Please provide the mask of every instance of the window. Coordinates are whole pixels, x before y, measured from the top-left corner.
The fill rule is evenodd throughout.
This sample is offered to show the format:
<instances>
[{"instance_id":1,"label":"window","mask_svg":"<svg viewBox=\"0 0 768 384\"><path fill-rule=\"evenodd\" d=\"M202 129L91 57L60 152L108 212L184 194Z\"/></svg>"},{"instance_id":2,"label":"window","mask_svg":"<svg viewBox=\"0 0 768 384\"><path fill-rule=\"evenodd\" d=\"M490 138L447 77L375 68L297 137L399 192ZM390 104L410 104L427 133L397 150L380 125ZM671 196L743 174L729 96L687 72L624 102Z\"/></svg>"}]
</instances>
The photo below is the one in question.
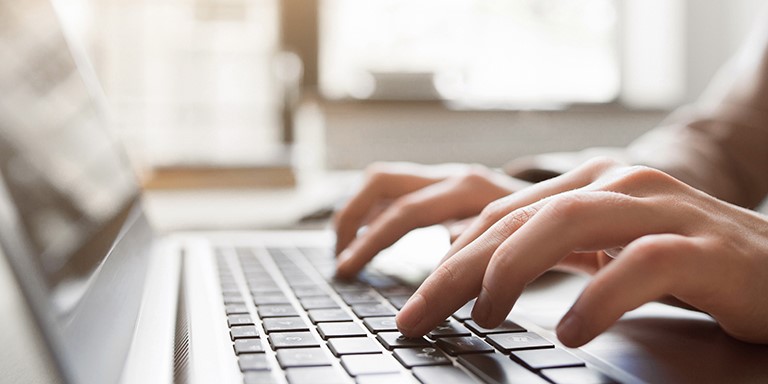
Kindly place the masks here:
<instances>
[{"instance_id":1,"label":"window","mask_svg":"<svg viewBox=\"0 0 768 384\"><path fill-rule=\"evenodd\" d=\"M620 81L617 29L617 6L613 0L364 0L324 0L321 7L320 48L320 82L322 93L331 98L442 99L471 105L492 106L547 105L579 102L596 103L612 101L619 95Z\"/></svg>"},{"instance_id":2,"label":"window","mask_svg":"<svg viewBox=\"0 0 768 384\"><path fill-rule=\"evenodd\" d=\"M273 65L278 43L278 0L142 0L129 2L116 0L56 0L59 12L68 26L88 44L89 53L133 156L148 164L188 162L199 163L244 163L262 155L266 158L279 149L280 133L279 85L275 79Z\"/></svg>"}]
</instances>

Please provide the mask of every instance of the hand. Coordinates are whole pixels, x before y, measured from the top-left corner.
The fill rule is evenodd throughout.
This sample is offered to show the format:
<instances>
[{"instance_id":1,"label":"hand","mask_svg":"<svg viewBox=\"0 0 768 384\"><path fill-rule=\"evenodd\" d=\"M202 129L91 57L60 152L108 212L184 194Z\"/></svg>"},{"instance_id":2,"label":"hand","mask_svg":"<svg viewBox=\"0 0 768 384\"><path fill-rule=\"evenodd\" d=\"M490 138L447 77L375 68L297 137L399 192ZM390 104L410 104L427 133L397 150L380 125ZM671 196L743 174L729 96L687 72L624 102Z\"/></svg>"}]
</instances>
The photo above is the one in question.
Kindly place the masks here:
<instances>
[{"instance_id":1,"label":"hand","mask_svg":"<svg viewBox=\"0 0 768 384\"><path fill-rule=\"evenodd\" d=\"M477 215L488 203L525 187L530 184L480 166L457 165L426 166L407 163L383 163L370 166L366 172L366 179L361 189L334 218L337 236L336 251L338 258L337 275L342 278L354 276L379 252L413 229L465 218ZM365 225L369 226L364 233L358 237L358 230Z\"/></svg>"},{"instance_id":2,"label":"hand","mask_svg":"<svg viewBox=\"0 0 768 384\"><path fill-rule=\"evenodd\" d=\"M398 327L407 337L423 335L472 298L477 297L472 316L480 326L493 328L502 322L527 284L559 262L594 271L595 275L557 327L558 338L567 346L576 347L584 344L608 328L625 313L645 303L669 295L708 313L733 337L749 342L768 343L768 218L717 199L693 188L660 171L644 167L626 167L609 160L599 158L563 175L535 185L491 203L453 245L443 262L427 279L398 314ZM621 250L615 258L606 256L605 249Z\"/></svg>"}]
</instances>

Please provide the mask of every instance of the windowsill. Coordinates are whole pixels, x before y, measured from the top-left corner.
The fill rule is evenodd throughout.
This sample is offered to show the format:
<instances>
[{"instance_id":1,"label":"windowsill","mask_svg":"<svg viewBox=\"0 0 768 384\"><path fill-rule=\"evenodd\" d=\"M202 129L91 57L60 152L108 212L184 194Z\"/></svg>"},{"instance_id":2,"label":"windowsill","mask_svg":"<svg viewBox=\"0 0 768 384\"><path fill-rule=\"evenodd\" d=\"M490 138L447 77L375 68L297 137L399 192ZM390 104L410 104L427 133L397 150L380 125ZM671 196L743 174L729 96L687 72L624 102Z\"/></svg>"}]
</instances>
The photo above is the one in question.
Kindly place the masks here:
<instances>
[{"instance_id":1,"label":"windowsill","mask_svg":"<svg viewBox=\"0 0 768 384\"><path fill-rule=\"evenodd\" d=\"M323 118L324 134L325 162L330 169L358 169L377 161L410 161L422 163L461 162L479 163L491 166L501 166L511 159L522 156L548 152L575 151L594 146L622 147L658 124L670 112L666 110L632 109L618 103L572 105L562 109L454 109L439 101L349 100L324 100L317 102Z\"/></svg>"},{"instance_id":2,"label":"windowsill","mask_svg":"<svg viewBox=\"0 0 768 384\"><path fill-rule=\"evenodd\" d=\"M435 99L429 100L361 99L348 98L340 99L328 99L321 96L311 96L311 100L319 100L319 104L324 107L339 107L348 108L352 107L373 108L380 107L384 109L396 107L438 109L453 112L488 112L492 113L505 112L537 112L558 114L578 112L587 113L647 113L654 114L671 112L674 108L646 108L630 107L618 101L602 103L574 103L562 104L554 103L548 104L542 103L520 104L513 104L505 105L501 103L466 103Z\"/></svg>"}]
</instances>

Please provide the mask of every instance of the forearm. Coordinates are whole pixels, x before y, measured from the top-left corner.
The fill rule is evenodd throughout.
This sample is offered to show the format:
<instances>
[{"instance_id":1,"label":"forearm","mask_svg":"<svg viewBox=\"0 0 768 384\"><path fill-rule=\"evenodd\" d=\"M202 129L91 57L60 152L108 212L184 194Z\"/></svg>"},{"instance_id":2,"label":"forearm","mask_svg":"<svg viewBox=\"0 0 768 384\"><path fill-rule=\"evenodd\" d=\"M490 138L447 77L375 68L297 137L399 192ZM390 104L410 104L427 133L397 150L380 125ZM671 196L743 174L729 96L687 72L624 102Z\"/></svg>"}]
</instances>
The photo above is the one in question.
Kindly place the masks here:
<instances>
[{"instance_id":1,"label":"forearm","mask_svg":"<svg viewBox=\"0 0 768 384\"><path fill-rule=\"evenodd\" d=\"M598 155L611 157L629 164L643 164L662 170L689 184L714 196L741 206L753 208L761 202L768 192L768 24L764 24L744 47L740 55L736 57L719 73L703 97L694 105L679 109L659 127L642 136L625 149L609 148L594 148L574 153L550 154L519 159L509 163L504 169L512 175L533 181L565 172Z\"/></svg>"},{"instance_id":2,"label":"forearm","mask_svg":"<svg viewBox=\"0 0 768 384\"><path fill-rule=\"evenodd\" d=\"M742 107L724 105L716 111L711 113L693 112L681 110L676 114L679 122L663 126L652 131L637 140L628 147L625 155L628 162L647 165L664 171L685 182L718 198L744 207L753 208L763 200L768 190L768 147L768 112Z\"/></svg>"}]
</instances>

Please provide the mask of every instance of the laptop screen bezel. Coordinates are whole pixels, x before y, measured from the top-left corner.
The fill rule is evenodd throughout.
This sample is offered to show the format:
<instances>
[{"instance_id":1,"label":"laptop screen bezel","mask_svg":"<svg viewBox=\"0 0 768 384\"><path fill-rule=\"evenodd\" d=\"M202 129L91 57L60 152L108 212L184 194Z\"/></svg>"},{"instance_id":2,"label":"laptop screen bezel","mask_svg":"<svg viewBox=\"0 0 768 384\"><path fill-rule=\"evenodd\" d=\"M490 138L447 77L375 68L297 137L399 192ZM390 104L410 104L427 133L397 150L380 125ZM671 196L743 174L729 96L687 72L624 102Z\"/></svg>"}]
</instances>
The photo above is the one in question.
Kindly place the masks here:
<instances>
[{"instance_id":1,"label":"laptop screen bezel","mask_svg":"<svg viewBox=\"0 0 768 384\"><path fill-rule=\"evenodd\" d=\"M26 302L35 320L35 326L44 340L62 382L77 383L93 383L118 382L130 347L140 309L148 257L154 234L144 215L138 187L131 193L123 208L123 213L111 234L114 238L106 239L111 245L96 268L87 276L87 287L71 312L64 316L55 309L46 276L39 266L21 221L20 214L9 193L4 175L0 172L0 245ZM63 26L51 1L39 0L53 12L77 73L90 96L90 100L105 130L110 130L111 123L105 96L94 71L80 42ZM117 154L128 167L127 156L121 152Z\"/></svg>"}]
</instances>

